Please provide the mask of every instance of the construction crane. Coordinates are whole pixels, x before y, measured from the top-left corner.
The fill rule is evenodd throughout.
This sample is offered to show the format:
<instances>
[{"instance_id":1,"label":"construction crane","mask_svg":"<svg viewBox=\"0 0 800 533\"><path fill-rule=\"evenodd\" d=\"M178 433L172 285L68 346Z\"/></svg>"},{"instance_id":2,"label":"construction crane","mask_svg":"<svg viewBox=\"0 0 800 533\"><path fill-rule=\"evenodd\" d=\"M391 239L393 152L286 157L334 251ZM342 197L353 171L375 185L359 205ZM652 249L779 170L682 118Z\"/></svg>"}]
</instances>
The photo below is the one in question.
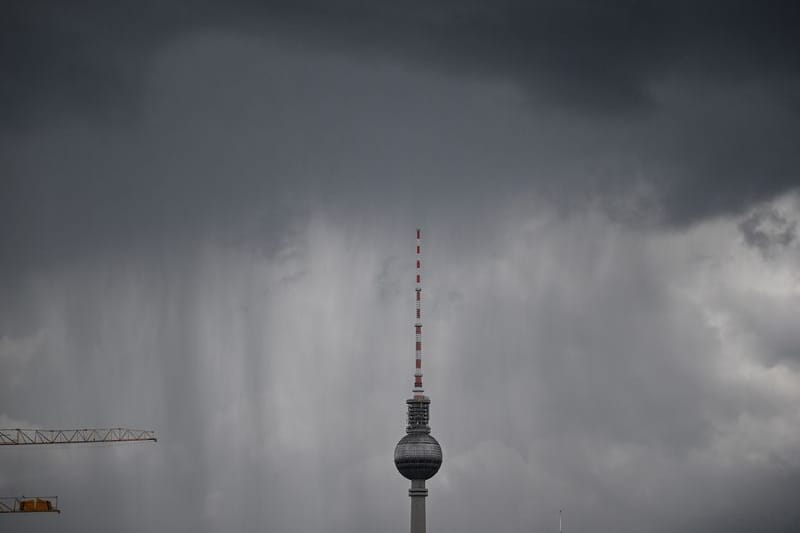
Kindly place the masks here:
<instances>
[{"instance_id":1,"label":"construction crane","mask_svg":"<svg viewBox=\"0 0 800 533\"><path fill-rule=\"evenodd\" d=\"M140 442L145 441L157 441L154 431L122 428L61 429L52 430L40 429L15 429L0 429L0 446L46 445L67 444ZM21 513L60 513L57 497L23 497L0 497L0 514Z\"/></svg>"}]
</instances>

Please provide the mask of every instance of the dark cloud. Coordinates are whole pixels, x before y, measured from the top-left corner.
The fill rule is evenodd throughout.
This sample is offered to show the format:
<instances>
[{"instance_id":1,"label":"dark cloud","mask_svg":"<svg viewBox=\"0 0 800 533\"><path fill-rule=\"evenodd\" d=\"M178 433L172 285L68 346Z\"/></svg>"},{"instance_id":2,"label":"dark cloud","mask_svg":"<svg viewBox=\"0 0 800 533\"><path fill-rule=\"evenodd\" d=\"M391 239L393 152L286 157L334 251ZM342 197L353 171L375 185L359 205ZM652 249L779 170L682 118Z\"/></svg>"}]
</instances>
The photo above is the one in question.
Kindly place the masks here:
<instances>
[{"instance_id":1,"label":"dark cloud","mask_svg":"<svg viewBox=\"0 0 800 533\"><path fill-rule=\"evenodd\" d=\"M768 207L754 210L751 214L742 220L738 226L746 243L757 249L767 257L777 249L793 244L796 240L797 222L789 220L774 208Z\"/></svg>"},{"instance_id":2,"label":"dark cloud","mask_svg":"<svg viewBox=\"0 0 800 533\"><path fill-rule=\"evenodd\" d=\"M600 5L595 2L313 2L147 2L112 7L104 2L84 2L80 6L45 1L10 3L2 23L0 108L6 136L68 117L88 118L100 129L126 124L136 128L148 107L148 81L161 52L205 32L254 37L266 43L283 43L305 51L293 60L312 64L321 54L342 53L366 72L392 65L426 77L442 73L458 83L507 84L518 89L527 106L517 114L561 116L568 129L545 137L497 120L499 140L484 153L494 153L491 180L508 183L511 171L520 177L511 184L571 206L583 206L585 198L607 200L631 195L639 182L649 184L648 214L657 222L683 226L708 216L739 211L797 186L798 120L797 90L800 59L795 29L800 13L794 2L728 2L724 10L715 2L660 2L634 1ZM402 129L429 130L443 100L424 96L435 87L419 85L415 102L398 93L410 89L394 79L397 91L383 85L382 104L399 114L364 105L365 119ZM429 147L445 155L452 148L474 159L482 155L469 142L468 128L481 128L482 113L472 108L489 109L477 91L474 102L458 112L477 120L443 129ZM231 54L251 54L245 61L234 60L215 86L185 85L181 90L208 95L207 106L233 95L215 92L248 76L242 70L269 60L252 47L249 51L228 49ZM361 91L375 91L367 79L343 86L344 70L321 68L313 80L294 80L302 94L302 82L338 87L337 97L362 99ZM141 194L125 195L121 212L138 212L143 204L168 195L159 172L149 172ZM464 187L456 169L431 166L438 189ZM342 161L328 161L307 138L285 139L292 152L307 147L328 172ZM317 95L285 118L302 122L327 100ZM354 183L384 188L393 177L364 176L364 168L350 170ZM524 152L536 155L537 150L561 156L560 162L540 163L542 172L536 172ZM254 196L248 184L236 178L230 187L246 197ZM8 196L13 198L20 187L13 173L6 175ZM285 107L285 96L264 94L268 106ZM341 126L322 120L314 128L338 132ZM408 142L394 145L416 159L420 156ZM208 212L203 203L186 205L191 211ZM428 99L425 109L416 117L412 109ZM575 167L564 161L568 153L580 163ZM211 59L199 69L221 68ZM5 155L7 168L18 164L14 157ZM146 152L131 155L138 161L152 156ZM344 108L357 113L358 103ZM127 222L113 219L110 228ZM202 53L220 54L211 47Z\"/></svg>"},{"instance_id":3,"label":"dark cloud","mask_svg":"<svg viewBox=\"0 0 800 533\"><path fill-rule=\"evenodd\" d=\"M112 99L129 84L124 82L125 73L134 72L159 45L179 32L199 28L227 27L266 35L277 34L323 45L328 42L344 46L361 55L393 56L472 76L505 78L571 106L607 112L653 104L647 85L660 78L676 75L730 82L758 78L796 79L800 65L795 28L800 13L793 2L730 2L723 10L715 2L656 2L636 0L603 5L588 1L496 2L321 2L309 0L298 2L145 2L113 7L101 1L66 7L57 2L21 2L10 5L4 25L3 77L15 81L5 85L6 112L26 99L36 103L56 97L94 106L97 98Z\"/></svg>"}]
</instances>

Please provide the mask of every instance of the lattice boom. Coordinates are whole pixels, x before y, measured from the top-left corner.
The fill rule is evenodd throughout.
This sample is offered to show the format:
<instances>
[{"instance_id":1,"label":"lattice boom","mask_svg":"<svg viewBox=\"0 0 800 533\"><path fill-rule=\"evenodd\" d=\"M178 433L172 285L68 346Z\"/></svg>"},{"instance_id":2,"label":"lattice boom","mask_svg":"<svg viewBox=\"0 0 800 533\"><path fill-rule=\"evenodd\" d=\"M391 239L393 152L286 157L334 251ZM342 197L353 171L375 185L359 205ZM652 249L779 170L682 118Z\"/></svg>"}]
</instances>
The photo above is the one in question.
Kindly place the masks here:
<instances>
[{"instance_id":1,"label":"lattice boom","mask_svg":"<svg viewBox=\"0 0 800 533\"><path fill-rule=\"evenodd\" d=\"M157 440L154 431L122 428L95 428L89 429L52 430L40 429L0 429L0 446L5 445L70 444L75 443L131 442Z\"/></svg>"}]
</instances>

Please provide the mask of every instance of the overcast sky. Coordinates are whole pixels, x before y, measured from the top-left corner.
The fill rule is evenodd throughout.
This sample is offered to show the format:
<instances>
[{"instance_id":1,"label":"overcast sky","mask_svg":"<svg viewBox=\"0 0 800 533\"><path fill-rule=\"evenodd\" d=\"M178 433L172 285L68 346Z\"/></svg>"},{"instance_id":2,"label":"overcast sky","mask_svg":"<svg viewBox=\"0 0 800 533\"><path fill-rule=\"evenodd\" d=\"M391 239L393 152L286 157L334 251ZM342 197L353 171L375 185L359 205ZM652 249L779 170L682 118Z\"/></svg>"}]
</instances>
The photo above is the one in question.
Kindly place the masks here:
<instances>
[{"instance_id":1,"label":"overcast sky","mask_svg":"<svg viewBox=\"0 0 800 533\"><path fill-rule=\"evenodd\" d=\"M58 494L62 515L2 516L1 531L404 532L408 527L408 484L393 467L393 447L402 436L413 375L414 228L424 228L424 375L433 431L445 451L443 469L429 482L428 521L431 532L554 532L563 507L568 532L794 532L800 522L800 240L800 46L797 2L505 1L204 1L4 1L0 18L0 427L131 427L156 430L158 444L0 448L0 496Z\"/></svg>"}]
</instances>

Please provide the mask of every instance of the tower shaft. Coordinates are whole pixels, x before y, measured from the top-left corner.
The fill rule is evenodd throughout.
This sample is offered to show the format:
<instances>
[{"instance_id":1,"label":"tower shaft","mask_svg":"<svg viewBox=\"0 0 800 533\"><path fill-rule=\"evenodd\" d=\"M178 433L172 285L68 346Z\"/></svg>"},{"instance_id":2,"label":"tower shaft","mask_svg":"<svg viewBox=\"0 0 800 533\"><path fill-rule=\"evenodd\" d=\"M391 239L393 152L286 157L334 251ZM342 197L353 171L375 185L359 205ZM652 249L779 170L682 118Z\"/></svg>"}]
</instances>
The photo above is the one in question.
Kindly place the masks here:
<instances>
[{"instance_id":1,"label":"tower shaft","mask_svg":"<svg viewBox=\"0 0 800 533\"><path fill-rule=\"evenodd\" d=\"M412 480L409 495L411 499L410 533L426 533L426 512L425 505L428 491L425 485L425 480Z\"/></svg>"}]
</instances>

